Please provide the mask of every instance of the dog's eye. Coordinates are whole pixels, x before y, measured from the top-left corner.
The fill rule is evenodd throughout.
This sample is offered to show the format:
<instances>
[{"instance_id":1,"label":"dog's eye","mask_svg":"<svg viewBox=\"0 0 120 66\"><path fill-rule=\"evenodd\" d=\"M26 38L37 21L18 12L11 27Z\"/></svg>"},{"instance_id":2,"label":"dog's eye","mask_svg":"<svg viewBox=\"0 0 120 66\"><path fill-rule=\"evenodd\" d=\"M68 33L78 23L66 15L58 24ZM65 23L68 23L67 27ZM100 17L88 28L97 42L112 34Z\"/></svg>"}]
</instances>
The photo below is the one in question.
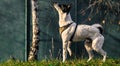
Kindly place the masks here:
<instances>
[{"instance_id":1,"label":"dog's eye","mask_svg":"<svg viewBox=\"0 0 120 66\"><path fill-rule=\"evenodd\" d=\"M58 5L59 7L61 6L59 5Z\"/></svg>"},{"instance_id":2,"label":"dog's eye","mask_svg":"<svg viewBox=\"0 0 120 66\"><path fill-rule=\"evenodd\" d=\"M58 6L61 7L60 3Z\"/></svg>"}]
</instances>

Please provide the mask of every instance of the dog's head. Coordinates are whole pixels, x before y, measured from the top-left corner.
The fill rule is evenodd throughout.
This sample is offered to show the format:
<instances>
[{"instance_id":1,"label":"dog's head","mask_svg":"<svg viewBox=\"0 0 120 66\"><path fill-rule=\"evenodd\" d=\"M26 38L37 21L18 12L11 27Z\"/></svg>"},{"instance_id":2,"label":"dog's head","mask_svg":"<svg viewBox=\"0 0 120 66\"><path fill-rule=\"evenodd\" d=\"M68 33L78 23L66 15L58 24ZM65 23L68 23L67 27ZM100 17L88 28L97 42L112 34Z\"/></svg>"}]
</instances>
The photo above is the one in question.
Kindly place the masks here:
<instances>
[{"instance_id":1,"label":"dog's head","mask_svg":"<svg viewBox=\"0 0 120 66\"><path fill-rule=\"evenodd\" d=\"M54 3L54 6L56 10L60 13L67 13L68 14L69 13L71 8L71 4L62 4Z\"/></svg>"}]
</instances>

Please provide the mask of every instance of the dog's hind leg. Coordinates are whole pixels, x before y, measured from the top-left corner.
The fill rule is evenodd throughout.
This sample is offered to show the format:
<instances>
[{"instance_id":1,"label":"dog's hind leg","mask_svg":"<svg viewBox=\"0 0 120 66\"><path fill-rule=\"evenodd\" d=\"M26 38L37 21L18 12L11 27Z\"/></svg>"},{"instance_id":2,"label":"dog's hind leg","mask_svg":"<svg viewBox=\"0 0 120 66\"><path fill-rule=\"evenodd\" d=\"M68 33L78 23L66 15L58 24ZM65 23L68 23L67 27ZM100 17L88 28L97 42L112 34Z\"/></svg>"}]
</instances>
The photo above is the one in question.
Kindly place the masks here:
<instances>
[{"instance_id":1,"label":"dog's hind leg","mask_svg":"<svg viewBox=\"0 0 120 66\"><path fill-rule=\"evenodd\" d=\"M102 48L104 41L104 37L102 36L98 36L100 37L96 37L93 41L92 44L92 48L97 52L101 54L103 57L103 62L105 62L107 54Z\"/></svg>"},{"instance_id":2,"label":"dog's hind leg","mask_svg":"<svg viewBox=\"0 0 120 66\"><path fill-rule=\"evenodd\" d=\"M70 48L71 42L72 41L68 41L67 50L70 56L72 56L72 52Z\"/></svg>"},{"instance_id":3,"label":"dog's hind leg","mask_svg":"<svg viewBox=\"0 0 120 66\"><path fill-rule=\"evenodd\" d=\"M89 62L94 56L92 50L93 50L92 47L92 40L90 39L91 40L87 39L86 38L85 44L86 45L84 45L88 53L89 57L90 58L86 61Z\"/></svg>"}]
</instances>

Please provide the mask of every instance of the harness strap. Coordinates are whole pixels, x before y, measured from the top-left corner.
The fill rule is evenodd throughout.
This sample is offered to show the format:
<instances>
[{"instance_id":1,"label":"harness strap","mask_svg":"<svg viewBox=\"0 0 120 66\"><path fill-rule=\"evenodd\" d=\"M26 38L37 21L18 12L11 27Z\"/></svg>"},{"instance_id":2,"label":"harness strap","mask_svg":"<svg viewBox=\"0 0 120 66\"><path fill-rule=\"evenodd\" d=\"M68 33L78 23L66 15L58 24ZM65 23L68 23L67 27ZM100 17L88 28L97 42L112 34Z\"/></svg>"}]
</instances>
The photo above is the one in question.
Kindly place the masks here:
<instances>
[{"instance_id":1,"label":"harness strap","mask_svg":"<svg viewBox=\"0 0 120 66\"><path fill-rule=\"evenodd\" d=\"M77 28L77 24L75 27L75 29L70 39L70 41L73 41L73 38L75 34Z\"/></svg>"},{"instance_id":2,"label":"harness strap","mask_svg":"<svg viewBox=\"0 0 120 66\"><path fill-rule=\"evenodd\" d=\"M62 33L62 32L68 28L73 22L71 23L61 27L59 27L59 31L61 35Z\"/></svg>"}]
</instances>

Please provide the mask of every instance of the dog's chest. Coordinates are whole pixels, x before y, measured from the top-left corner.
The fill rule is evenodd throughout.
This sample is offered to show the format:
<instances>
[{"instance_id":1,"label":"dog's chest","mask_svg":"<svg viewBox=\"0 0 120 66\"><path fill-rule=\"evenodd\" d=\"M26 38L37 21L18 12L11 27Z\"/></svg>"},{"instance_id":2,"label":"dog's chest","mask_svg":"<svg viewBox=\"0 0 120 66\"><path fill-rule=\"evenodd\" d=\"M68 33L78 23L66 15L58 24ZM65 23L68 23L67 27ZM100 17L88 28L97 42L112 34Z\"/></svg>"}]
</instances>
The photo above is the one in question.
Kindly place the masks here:
<instances>
[{"instance_id":1,"label":"dog's chest","mask_svg":"<svg viewBox=\"0 0 120 66\"><path fill-rule=\"evenodd\" d=\"M62 33L62 32L68 28L72 23L72 22L64 26L60 27L59 26L59 31L61 35Z\"/></svg>"}]
</instances>

